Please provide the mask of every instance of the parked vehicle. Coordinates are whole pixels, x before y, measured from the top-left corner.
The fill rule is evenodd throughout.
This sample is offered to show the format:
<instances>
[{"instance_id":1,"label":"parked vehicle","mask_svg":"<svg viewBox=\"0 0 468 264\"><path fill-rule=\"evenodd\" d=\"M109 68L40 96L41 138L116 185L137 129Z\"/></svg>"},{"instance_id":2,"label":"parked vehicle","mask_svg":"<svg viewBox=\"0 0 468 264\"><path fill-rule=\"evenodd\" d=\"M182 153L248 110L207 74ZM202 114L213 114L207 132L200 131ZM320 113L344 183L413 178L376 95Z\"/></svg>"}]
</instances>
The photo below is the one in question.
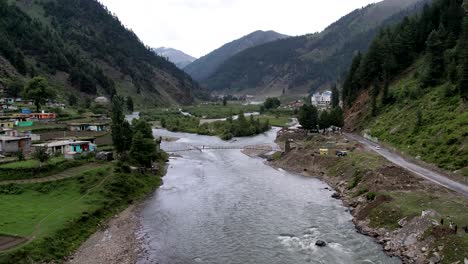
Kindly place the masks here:
<instances>
[{"instance_id":1,"label":"parked vehicle","mask_svg":"<svg viewBox=\"0 0 468 264\"><path fill-rule=\"evenodd\" d=\"M336 151L336 153L335 153L337 157L344 157L348 155L349 154L345 151Z\"/></svg>"}]
</instances>

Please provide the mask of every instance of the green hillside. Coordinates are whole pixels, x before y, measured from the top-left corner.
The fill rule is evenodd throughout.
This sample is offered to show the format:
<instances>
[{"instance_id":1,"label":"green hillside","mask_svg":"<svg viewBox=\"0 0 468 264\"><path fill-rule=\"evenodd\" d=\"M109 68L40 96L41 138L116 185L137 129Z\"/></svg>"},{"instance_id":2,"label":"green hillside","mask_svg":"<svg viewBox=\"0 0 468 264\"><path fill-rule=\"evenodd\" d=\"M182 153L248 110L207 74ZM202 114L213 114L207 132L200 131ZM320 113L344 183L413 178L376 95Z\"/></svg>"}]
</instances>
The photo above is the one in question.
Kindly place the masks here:
<instances>
[{"instance_id":1,"label":"green hillside","mask_svg":"<svg viewBox=\"0 0 468 264\"><path fill-rule=\"evenodd\" d=\"M415 13L421 9L423 3L428 1L412 0L386 0L354 11L331 25L321 33L283 39L248 49L239 53L228 60L213 74L201 82L211 90L227 90L234 93L262 94L272 96L277 96L283 93L290 94L306 94L311 90L315 90L339 79L346 70L355 54L368 48L369 44L376 35L380 26L392 24L402 20L404 16Z\"/></svg>"},{"instance_id":2,"label":"green hillside","mask_svg":"<svg viewBox=\"0 0 468 264\"><path fill-rule=\"evenodd\" d=\"M241 38L228 43L193 62L185 67L184 70L192 76L196 80L200 81L206 79L219 69L222 64L236 54L246 49L260 45L280 39L288 38L288 36L272 31L260 31L260 30L251 33Z\"/></svg>"},{"instance_id":3,"label":"green hillside","mask_svg":"<svg viewBox=\"0 0 468 264\"><path fill-rule=\"evenodd\" d=\"M0 78L6 87L11 79L27 79L39 75L45 75L62 98L71 93L80 93L85 96L94 97L100 95L112 96L116 91L124 95L133 95L137 103L148 105L171 103L190 103L199 86L186 74L164 58L158 56L142 43L134 33L123 26L120 21L96 0L39 0L34 1L24 0L10 1L0 0Z\"/></svg>"},{"instance_id":4,"label":"green hillside","mask_svg":"<svg viewBox=\"0 0 468 264\"><path fill-rule=\"evenodd\" d=\"M433 5L425 7L422 15L408 18L394 27L383 30L373 42L368 52L355 58L343 85L343 97L346 109L346 125L349 130L367 130L381 141L387 142L410 155L452 171L461 170L462 174L468 176L468 138L468 113L467 109L468 87L468 20L461 0L438 0Z\"/></svg>"}]
</instances>

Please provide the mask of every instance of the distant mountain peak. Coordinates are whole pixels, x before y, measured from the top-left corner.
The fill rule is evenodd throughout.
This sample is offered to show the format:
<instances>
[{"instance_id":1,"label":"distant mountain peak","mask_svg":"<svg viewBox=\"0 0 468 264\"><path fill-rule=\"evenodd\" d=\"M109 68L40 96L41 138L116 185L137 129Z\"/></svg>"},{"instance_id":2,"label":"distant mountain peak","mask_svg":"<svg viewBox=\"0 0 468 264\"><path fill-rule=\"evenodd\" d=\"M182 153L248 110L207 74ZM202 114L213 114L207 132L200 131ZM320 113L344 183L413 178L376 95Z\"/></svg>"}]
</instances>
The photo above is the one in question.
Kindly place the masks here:
<instances>
[{"instance_id":1,"label":"distant mountain peak","mask_svg":"<svg viewBox=\"0 0 468 264\"><path fill-rule=\"evenodd\" d=\"M156 48L152 49L155 53L163 57L165 57L174 64L181 69L183 69L183 68L191 63L196 60L196 58L181 51L173 48L167 47L158 47L160 48Z\"/></svg>"}]
</instances>

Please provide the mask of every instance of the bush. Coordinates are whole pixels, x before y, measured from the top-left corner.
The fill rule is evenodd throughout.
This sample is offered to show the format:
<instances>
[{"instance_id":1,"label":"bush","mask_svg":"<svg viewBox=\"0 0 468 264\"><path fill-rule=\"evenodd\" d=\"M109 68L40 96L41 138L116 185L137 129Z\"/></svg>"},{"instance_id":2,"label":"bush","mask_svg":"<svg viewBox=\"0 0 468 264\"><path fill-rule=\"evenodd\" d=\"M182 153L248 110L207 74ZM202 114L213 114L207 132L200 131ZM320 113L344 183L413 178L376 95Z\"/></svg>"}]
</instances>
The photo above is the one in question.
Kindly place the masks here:
<instances>
[{"instance_id":1,"label":"bush","mask_svg":"<svg viewBox=\"0 0 468 264\"><path fill-rule=\"evenodd\" d=\"M370 193L367 193L366 197L368 201L372 201L375 200L376 196L377 195L373 192L368 192Z\"/></svg>"},{"instance_id":2,"label":"bush","mask_svg":"<svg viewBox=\"0 0 468 264\"><path fill-rule=\"evenodd\" d=\"M353 189L358 186L358 185L360 182L362 178L362 174L358 171L357 170L354 174L354 177L352 181L348 184L348 188L349 190Z\"/></svg>"},{"instance_id":3,"label":"bush","mask_svg":"<svg viewBox=\"0 0 468 264\"><path fill-rule=\"evenodd\" d=\"M23 188L18 185L14 184L10 184L6 185L0 185L0 194L11 195L18 195L22 193L23 193Z\"/></svg>"}]
</instances>

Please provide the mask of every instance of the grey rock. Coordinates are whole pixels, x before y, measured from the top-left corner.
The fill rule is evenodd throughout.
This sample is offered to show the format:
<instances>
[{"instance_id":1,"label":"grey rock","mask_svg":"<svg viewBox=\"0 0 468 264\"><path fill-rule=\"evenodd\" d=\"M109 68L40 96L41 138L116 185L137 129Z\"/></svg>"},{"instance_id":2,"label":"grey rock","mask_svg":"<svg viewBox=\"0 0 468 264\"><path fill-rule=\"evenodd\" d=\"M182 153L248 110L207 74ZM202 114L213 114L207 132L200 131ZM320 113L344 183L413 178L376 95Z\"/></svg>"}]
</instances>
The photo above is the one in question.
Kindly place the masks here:
<instances>
[{"instance_id":1,"label":"grey rock","mask_svg":"<svg viewBox=\"0 0 468 264\"><path fill-rule=\"evenodd\" d=\"M327 245L325 241L321 240L317 240L315 244L316 246L321 247L325 247Z\"/></svg>"}]
</instances>

